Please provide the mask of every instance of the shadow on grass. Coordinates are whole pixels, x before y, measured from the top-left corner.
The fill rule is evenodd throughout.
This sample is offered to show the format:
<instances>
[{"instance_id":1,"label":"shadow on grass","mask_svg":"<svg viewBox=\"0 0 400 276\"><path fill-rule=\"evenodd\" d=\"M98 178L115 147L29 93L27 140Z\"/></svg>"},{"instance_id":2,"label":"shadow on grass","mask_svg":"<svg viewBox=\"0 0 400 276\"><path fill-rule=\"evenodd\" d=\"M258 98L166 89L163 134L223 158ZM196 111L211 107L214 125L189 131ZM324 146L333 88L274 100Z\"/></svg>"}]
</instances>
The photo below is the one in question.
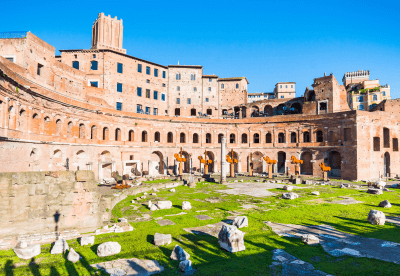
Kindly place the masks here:
<instances>
[{"instance_id":1,"label":"shadow on grass","mask_svg":"<svg viewBox=\"0 0 400 276\"><path fill-rule=\"evenodd\" d=\"M39 265L35 262L35 258L32 258L28 266L29 266L30 269L33 275L37 276L41 276L40 272L39 271Z\"/></svg>"},{"instance_id":2,"label":"shadow on grass","mask_svg":"<svg viewBox=\"0 0 400 276\"><path fill-rule=\"evenodd\" d=\"M13 272L14 268L13 261L9 260L8 260L5 265L5 275L8 276L14 276L14 270Z\"/></svg>"}]
</instances>

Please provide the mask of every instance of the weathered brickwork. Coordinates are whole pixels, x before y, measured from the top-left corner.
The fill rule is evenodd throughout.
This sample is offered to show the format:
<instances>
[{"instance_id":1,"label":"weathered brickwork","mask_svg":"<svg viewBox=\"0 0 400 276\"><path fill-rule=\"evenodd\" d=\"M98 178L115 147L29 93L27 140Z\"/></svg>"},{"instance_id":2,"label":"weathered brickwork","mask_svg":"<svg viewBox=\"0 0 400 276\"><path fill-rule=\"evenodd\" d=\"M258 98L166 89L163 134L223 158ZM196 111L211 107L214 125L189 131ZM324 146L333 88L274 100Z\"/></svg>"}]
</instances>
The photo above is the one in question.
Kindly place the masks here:
<instances>
[{"instance_id":1,"label":"weathered brickwork","mask_svg":"<svg viewBox=\"0 0 400 276\"><path fill-rule=\"evenodd\" d=\"M306 175L323 176L318 164L322 162L333 168L330 177L349 179L371 179L390 172L392 176L398 172L398 102L386 100L374 108L375 112L357 111L349 109L347 92L344 86L339 84L333 74L315 79L311 89L307 88L303 97L293 98L272 99L247 103L247 88L248 82L246 78L220 78L215 75L203 75L203 66L171 65L165 66L126 55L119 40L112 41L108 40L99 48L94 43L91 50L61 50L61 56L54 56L54 48L28 32L26 38L0 40L0 55L16 57L12 62L0 56L0 166L2 172L45 171L92 170L99 180L111 177L111 172L132 173L133 168L149 173L155 161L159 174L174 174L176 163L173 156L182 147L186 160L184 172L201 171L202 167L197 157L207 151L212 162L209 166L209 172L220 172L220 141L223 136L227 137L228 148L232 148L238 163L235 167L236 172L245 172L249 170L251 153L254 171L259 173L267 171L262 157L267 156L278 161L274 171L282 173L294 173L294 165L290 161L291 155L304 161L300 172ZM206 113L211 116L199 116L199 112ZM224 115L233 113L236 119ZM256 117L262 111L265 117Z\"/></svg>"}]
</instances>

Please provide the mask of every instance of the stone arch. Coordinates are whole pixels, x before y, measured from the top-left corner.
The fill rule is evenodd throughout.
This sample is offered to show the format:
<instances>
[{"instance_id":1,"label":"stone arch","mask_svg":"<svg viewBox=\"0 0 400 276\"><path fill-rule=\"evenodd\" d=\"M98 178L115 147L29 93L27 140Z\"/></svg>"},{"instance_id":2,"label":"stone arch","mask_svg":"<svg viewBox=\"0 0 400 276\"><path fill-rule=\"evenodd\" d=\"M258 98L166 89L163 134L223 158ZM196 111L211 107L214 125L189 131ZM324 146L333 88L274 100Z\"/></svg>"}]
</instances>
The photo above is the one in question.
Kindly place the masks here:
<instances>
[{"instance_id":1,"label":"stone arch","mask_svg":"<svg viewBox=\"0 0 400 276\"><path fill-rule=\"evenodd\" d=\"M265 137L265 143L272 143L272 134L271 133L267 133Z\"/></svg>"},{"instance_id":2,"label":"stone arch","mask_svg":"<svg viewBox=\"0 0 400 276\"><path fill-rule=\"evenodd\" d=\"M257 151L252 154L252 160L253 166L252 168L254 173L263 173L263 161L262 163L263 158L263 154L261 152Z\"/></svg>"},{"instance_id":3,"label":"stone arch","mask_svg":"<svg viewBox=\"0 0 400 276\"><path fill-rule=\"evenodd\" d=\"M277 169L278 173L285 173L286 169L286 153L282 151L279 151L277 155Z\"/></svg>"},{"instance_id":4,"label":"stone arch","mask_svg":"<svg viewBox=\"0 0 400 276\"><path fill-rule=\"evenodd\" d=\"M253 136L253 143L257 144L260 143L260 137L259 133L254 133Z\"/></svg>"},{"instance_id":5,"label":"stone arch","mask_svg":"<svg viewBox=\"0 0 400 276\"><path fill-rule=\"evenodd\" d=\"M193 143L199 143L199 135L196 133L194 133L193 136Z\"/></svg>"},{"instance_id":6,"label":"stone arch","mask_svg":"<svg viewBox=\"0 0 400 276\"><path fill-rule=\"evenodd\" d=\"M112 156L110 152L107 150L103 151L100 155L100 160L103 162L110 161L112 160Z\"/></svg>"},{"instance_id":7,"label":"stone arch","mask_svg":"<svg viewBox=\"0 0 400 276\"><path fill-rule=\"evenodd\" d=\"M301 174L308 175L313 175L313 163L311 162L312 160L312 155L310 152L306 151L301 154L300 159L301 160L303 161L303 164L300 164L300 170Z\"/></svg>"},{"instance_id":8,"label":"stone arch","mask_svg":"<svg viewBox=\"0 0 400 276\"><path fill-rule=\"evenodd\" d=\"M190 161L191 155L185 151L182 151L182 153L183 157L187 160L183 163L183 173L190 173Z\"/></svg>"},{"instance_id":9,"label":"stone arch","mask_svg":"<svg viewBox=\"0 0 400 276\"><path fill-rule=\"evenodd\" d=\"M78 152L77 150L76 156L79 158L86 158L86 154L84 150L79 150Z\"/></svg>"},{"instance_id":10,"label":"stone arch","mask_svg":"<svg viewBox=\"0 0 400 276\"><path fill-rule=\"evenodd\" d=\"M161 133L157 131L157 132L154 133L154 142L161 142L160 134Z\"/></svg>"},{"instance_id":11,"label":"stone arch","mask_svg":"<svg viewBox=\"0 0 400 276\"><path fill-rule=\"evenodd\" d=\"M246 118L247 116L247 107L243 106L242 109L242 118Z\"/></svg>"},{"instance_id":12,"label":"stone arch","mask_svg":"<svg viewBox=\"0 0 400 276\"><path fill-rule=\"evenodd\" d=\"M284 115L287 109L286 105L284 104L279 104L275 109L275 114L278 115Z\"/></svg>"},{"instance_id":13,"label":"stone arch","mask_svg":"<svg viewBox=\"0 0 400 276\"><path fill-rule=\"evenodd\" d=\"M180 143L186 143L186 134L183 132L181 132L180 135Z\"/></svg>"},{"instance_id":14,"label":"stone arch","mask_svg":"<svg viewBox=\"0 0 400 276\"><path fill-rule=\"evenodd\" d=\"M251 117L258 117L259 115L259 107L254 105L254 106L251 107Z\"/></svg>"},{"instance_id":15,"label":"stone arch","mask_svg":"<svg viewBox=\"0 0 400 276\"><path fill-rule=\"evenodd\" d=\"M218 135L218 143L221 144L222 143L222 139L224 136L225 135L221 133L219 134Z\"/></svg>"},{"instance_id":16,"label":"stone arch","mask_svg":"<svg viewBox=\"0 0 400 276\"><path fill-rule=\"evenodd\" d=\"M273 107L271 105L267 105L265 106L264 107L264 114L268 116L273 116Z\"/></svg>"},{"instance_id":17,"label":"stone arch","mask_svg":"<svg viewBox=\"0 0 400 276\"><path fill-rule=\"evenodd\" d=\"M19 117L18 128L24 130L27 126L27 113L24 109L21 109L20 113L19 111Z\"/></svg>"},{"instance_id":18,"label":"stone arch","mask_svg":"<svg viewBox=\"0 0 400 276\"><path fill-rule=\"evenodd\" d=\"M163 154L159 151L153 151L151 155L151 160L153 161L157 161L158 163L158 173L160 174L164 174L164 169L165 167Z\"/></svg>"},{"instance_id":19,"label":"stone arch","mask_svg":"<svg viewBox=\"0 0 400 276\"><path fill-rule=\"evenodd\" d=\"M286 141L285 133L284 132L280 132L279 134L278 132L278 143L285 143Z\"/></svg>"},{"instance_id":20,"label":"stone arch","mask_svg":"<svg viewBox=\"0 0 400 276\"><path fill-rule=\"evenodd\" d=\"M229 143L234 144L236 143L236 135L233 133L231 133L229 137Z\"/></svg>"},{"instance_id":21,"label":"stone arch","mask_svg":"<svg viewBox=\"0 0 400 276\"><path fill-rule=\"evenodd\" d=\"M62 151L59 149L55 149L57 150L54 150L53 154L53 158L61 158L62 156Z\"/></svg>"},{"instance_id":22,"label":"stone arch","mask_svg":"<svg viewBox=\"0 0 400 276\"><path fill-rule=\"evenodd\" d=\"M310 139L310 135L309 131L304 131L303 134L303 143L307 143L311 141Z\"/></svg>"},{"instance_id":23,"label":"stone arch","mask_svg":"<svg viewBox=\"0 0 400 276\"><path fill-rule=\"evenodd\" d=\"M172 132L168 132L167 137L167 143L173 143L173 133Z\"/></svg>"},{"instance_id":24,"label":"stone arch","mask_svg":"<svg viewBox=\"0 0 400 276\"><path fill-rule=\"evenodd\" d=\"M104 127L103 130L103 140L109 140L109 131L108 127Z\"/></svg>"},{"instance_id":25,"label":"stone arch","mask_svg":"<svg viewBox=\"0 0 400 276\"><path fill-rule=\"evenodd\" d=\"M316 133L316 142L322 142L324 141L323 136L323 132L322 130L318 130L314 133Z\"/></svg>"},{"instance_id":26,"label":"stone arch","mask_svg":"<svg viewBox=\"0 0 400 276\"><path fill-rule=\"evenodd\" d=\"M297 136L296 132L291 132L290 138L290 142L293 143L297 143Z\"/></svg>"},{"instance_id":27,"label":"stone arch","mask_svg":"<svg viewBox=\"0 0 400 276\"><path fill-rule=\"evenodd\" d=\"M148 135L147 131L142 131L142 137L141 141L144 142L148 142Z\"/></svg>"},{"instance_id":28,"label":"stone arch","mask_svg":"<svg viewBox=\"0 0 400 276\"><path fill-rule=\"evenodd\" d=\"M79 126L79 138L84 139L85 137L85 126L82 122Z\"/></svg>"},{"instance_id":29,"label":"stone arch","mask_svg":"<svg viewBox=\"0 0 400 276\"><path fill-rule=\"evenodd\" d=\"M62 121L61 119L57 119L56 122L56 134L59 135L61 134L62 126Z\"/></svg>"},{"instance_id":30,"label":"stone arch","mask_svg":"<svg viewBox=\"0 0 400 276\"><path fill-rule=\"evenodd\" d=\"M68 121L67 128L67 136L69 137L73 136L72 135L73 122L71 120L69 123Z\"/></svg>"},{"instance_id":31,"label":"stone arch","mask_svg":"<svg viewBox=\"0 0 400 276\"><path fill-rule=\"evenodd\" d=\"M238 163L234 163L234 172L237 173L238 173L238 166L239 160L239 156L237 152L233 151L233 159L237 159L238 161ZM231 159L232 157L232 151L229 151L228 155Z\"/></svg>"},{"instance_id":32,"label":"stone arch","mask_svg":"<svg viewBox=\"0 0 400 276\"><path fill-rule=\"evenodd\" d=\"M243 144L248 143L248 137L246 133L243 133L241 136L241 143Z\"/></svg>"},{"instance_id":33,"label":"stone arch","mask_svg":"<svg viewBox=\"0 0 400 276\"><path fill-rule=\"evenodd\" d=\"M134 140L134 130L129 130L128 135L128 141L133 142Z\"/></svg>"},{"instance_id":34,"label":"stone arch","mask_svg":"<svg viewBox=\"0 0 400 276\"><path fill-rule=\"evenodd\" d=\"M116 128L115 131L115 141L120 141L121 139L121 129L120 128Z\"/></svg>"},{"instance_id":35,"label":"stone arch","mask_svg":"<svg viewBox=\"0 0 400 276\"><path fill-rule=\"evenodd\" d=\"M215 154L211 151L207 151L207 153L208 159L212 161L211 163L207 165L208 167L208 171L210 174L216 172L214 171L215 161Z\"/></svg>"},{"instance_id":36,"label":"stone arch","mask_svg":"<svg viewBox=\"0 0 400 276\"><path fill-rule=\"evenodd\" d=\"M299 103L295 102L294 104L293 102L290 108L292 114L302 114L302 105Z\"/></svg>"},{"instance_id":37,"label":"stone arch","mask_svg":"<svg viewBox=\"0 0 400 276\"><path fill-rule=\"evenodd\" d=\"M210 133L206 133L206 143L210 144L211 142L212 144L212 137Z\"/></svg>"},{"instance_id":38,"label":"stone arch","mask_svg":"<svg viewBox=\"0 0 400 276\"><path fill-rule=\"evenodd\" d=\"M91 128L91 139L93 140L97 139L97 126L95 125L94 124Z\"/></svg>"},{"instance_id":39,"label":"stone arch","mask_svg":"<svg viewBox=\"0 0 400 276\"><path fill-rule=\"evenodd\" d=\"M307 92L305 96L305 101L308 102L315 101L315 92L314 90L311 90L307 91Z\"/></svg>"}]
</instances>

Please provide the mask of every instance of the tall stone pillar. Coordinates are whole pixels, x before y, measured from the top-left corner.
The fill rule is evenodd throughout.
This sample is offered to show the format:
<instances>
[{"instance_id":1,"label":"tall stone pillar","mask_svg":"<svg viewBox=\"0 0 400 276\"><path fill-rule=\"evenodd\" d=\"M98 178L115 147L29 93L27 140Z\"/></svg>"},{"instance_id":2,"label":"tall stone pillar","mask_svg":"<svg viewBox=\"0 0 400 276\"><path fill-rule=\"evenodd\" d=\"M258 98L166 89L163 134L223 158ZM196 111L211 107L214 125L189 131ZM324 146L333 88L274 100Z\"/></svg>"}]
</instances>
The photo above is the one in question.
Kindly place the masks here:
<instances>
[{"instance_id":1,"label":"tall stone pillar","mask_svg":"<svg viewBox=\"0 0 400 276\"><path fill-rule=\"evenodd\" d=\"M226 182L226 173L227 169L226 152L226 137L222 137L221 144L221 184L225 184Z\"/></svg>"}]
</instances>

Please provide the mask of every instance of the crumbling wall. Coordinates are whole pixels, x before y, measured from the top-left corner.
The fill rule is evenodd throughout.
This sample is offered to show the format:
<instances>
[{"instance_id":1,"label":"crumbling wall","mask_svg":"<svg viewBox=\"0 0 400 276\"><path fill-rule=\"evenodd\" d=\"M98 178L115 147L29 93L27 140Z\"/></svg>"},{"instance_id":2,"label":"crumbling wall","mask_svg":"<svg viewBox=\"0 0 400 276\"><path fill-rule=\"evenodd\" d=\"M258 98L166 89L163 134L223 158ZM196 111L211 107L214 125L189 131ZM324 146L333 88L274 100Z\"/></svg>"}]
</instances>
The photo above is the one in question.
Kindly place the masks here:
<instances>
[{"instance_id":1,"label":"crumbling wall","mask_svg":"<svg viewBox=\"0 0 400 276\"><path fill-rule=\"evenodd\" d=\"M77 171L76 173L72 171L56 172L30 172L8 173L0 173L0 238L5 238L26 235L39 234L53 232L57 229L59 231L69 231L76 230L80 232L84 232L93 231L102 226L102 218L105 212L106 206L100 203L101 197L92 171Z\"/></svg>"}]
</instances>

